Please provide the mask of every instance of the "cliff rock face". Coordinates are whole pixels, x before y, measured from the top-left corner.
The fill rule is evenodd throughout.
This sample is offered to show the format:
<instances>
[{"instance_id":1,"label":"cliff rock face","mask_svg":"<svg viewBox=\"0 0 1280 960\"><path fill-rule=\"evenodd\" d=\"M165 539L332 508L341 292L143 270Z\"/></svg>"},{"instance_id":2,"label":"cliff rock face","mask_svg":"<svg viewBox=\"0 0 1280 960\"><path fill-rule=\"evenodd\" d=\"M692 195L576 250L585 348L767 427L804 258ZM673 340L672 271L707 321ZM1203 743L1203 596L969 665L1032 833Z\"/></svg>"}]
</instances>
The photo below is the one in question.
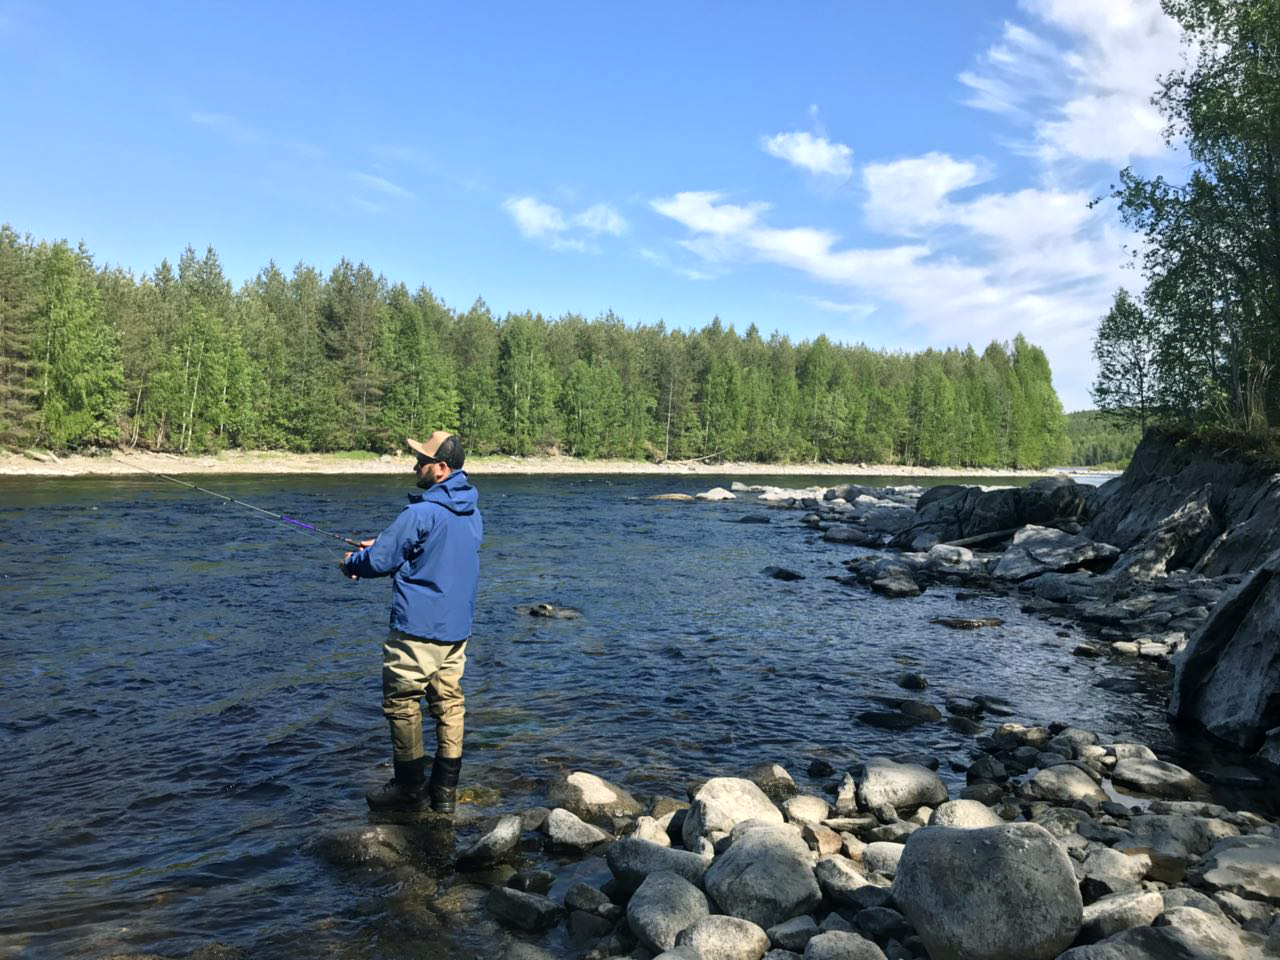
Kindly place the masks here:
<instances>
[{"instance_id":1,"label":"cliff rock face","mask_svg":"<svg viewBox=\"0 0 1280 960\"><path fill-rule=\"evenodd\" d=\"M1197 513L1195 534L1182 542L1168 566L1190 566L1195 573L1209 577L1242 573L1256 568L1280 547L1280 474L1234 456L1201 446L1179 446L1173 438L1153 432L1146 435L1124 475L1103 485L1090 505L1092 515L1083 532L1092 539L1113 544L1126 551L1145 541L1178 511Z\"/></svg>"},{"instance_id":2,"label":"cliff rock face","mask_svg":"<svg viewBox=\"0 0 1280 960\"><path fill-rule=\"evenodd\" d=\"M1223 598L1175 662L1175 674L1169 712L1172 718L1197 723L1214 735L1243 749L1256 750L1263 746L1267 731L1280 726L1280 551L1276 552L1236 589Z\"/></svg>"}]
</instances>

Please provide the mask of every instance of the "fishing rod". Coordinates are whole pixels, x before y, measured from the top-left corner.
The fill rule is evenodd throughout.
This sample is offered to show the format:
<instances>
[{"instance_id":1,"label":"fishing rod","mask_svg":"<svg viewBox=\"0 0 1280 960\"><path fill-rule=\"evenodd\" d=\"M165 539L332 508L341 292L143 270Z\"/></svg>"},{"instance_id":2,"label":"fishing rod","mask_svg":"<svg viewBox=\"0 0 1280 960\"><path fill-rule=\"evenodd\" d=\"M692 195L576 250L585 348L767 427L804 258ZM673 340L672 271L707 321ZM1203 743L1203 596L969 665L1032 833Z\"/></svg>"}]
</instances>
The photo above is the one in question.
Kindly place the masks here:
<instances>
[{"instance_id":1,"label":"fishing rod","mask_svg":"<svg viewBox=\"0 0 1280 960\"><path fill-rule=\"evenodd\" d=\"M282 514L278 514L248 503L150 469L125 459L116 452L113 456L127 465L152 475L247 508L289 525L329 537L343 542L357 549L362 548L360 543L347 537L317 527Z\"/></svg>"}]
</instances>

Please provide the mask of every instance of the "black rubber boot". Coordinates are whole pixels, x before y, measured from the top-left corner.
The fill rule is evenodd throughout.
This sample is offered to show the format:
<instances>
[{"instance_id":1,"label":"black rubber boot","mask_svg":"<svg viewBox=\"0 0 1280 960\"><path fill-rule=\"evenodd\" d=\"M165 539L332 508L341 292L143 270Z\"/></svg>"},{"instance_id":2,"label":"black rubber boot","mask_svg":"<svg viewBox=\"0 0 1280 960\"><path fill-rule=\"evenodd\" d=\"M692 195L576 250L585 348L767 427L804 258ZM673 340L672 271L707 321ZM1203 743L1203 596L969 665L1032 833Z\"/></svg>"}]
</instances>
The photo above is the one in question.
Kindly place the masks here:
<instances>
[{"instance_id":1,"label":"black rubber boot","mask_svg":"<svg viewBox=\"0 0 1280 960\"><path fill-rule=\"evenodd\" d=\"M425 780L426 760L424 756L410 761L394 761L395 776L384 785L367 791L366 798L369 807L376 810L416 811L422 809L426 800L426 785Z\"/></svg>"},{"instance_id":2,"label":"black rubber boot","mask_svg":"<svg viewBox=\"0 0 1280 960\"><path fill-rule=\"evenodd\" d=\"M430 804L433 811L439 813L451 813L455 811L457 787L460 773L461 758L445 758L437 756L434 760L429 784Z\"/></svg>"}]
</instances>

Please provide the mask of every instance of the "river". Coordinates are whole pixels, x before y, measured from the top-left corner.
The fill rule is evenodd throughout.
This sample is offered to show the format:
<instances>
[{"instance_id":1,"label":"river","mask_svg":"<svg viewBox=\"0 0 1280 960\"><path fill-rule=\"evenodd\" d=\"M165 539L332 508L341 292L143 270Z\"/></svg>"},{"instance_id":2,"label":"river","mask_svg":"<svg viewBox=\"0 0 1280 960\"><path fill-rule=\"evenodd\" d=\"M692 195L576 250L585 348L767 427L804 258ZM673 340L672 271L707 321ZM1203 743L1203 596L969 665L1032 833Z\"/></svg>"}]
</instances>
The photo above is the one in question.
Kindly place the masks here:
<instances>
[{"instance_id":1,"label":"river","mask_svg":"<svg viewBox=\"0 0 1280 960\"><path fill-rule=\"evenodd\" d=\"M335 566L341 543L322 543L237 506L148 477L110 479L0 480L0 730L0 955L35 958L137 952L180 954L217 940L263 956L488 956L494 945L483 931L431 953L385 911L386 894L308 854L306 842L331 830L369 822L362 791L387 777L388 739L379 707L379 656L390 587L384 581L344 581ZM485 786L484 803L460 806L460 833L483 816L542 803L546 780L561 770L588 769L641 794L683 795L690 780L716 774L744 775L759 761L780 761L807 791L823 786L804 772L814 757L841 768L875 753L938 757L951 784L964 783L947 761L967 759L972 741L939 722L893 735L858 722L875 695L904 695L894 681L905 669L923 672L932 684L920 696L940 706L947 695L985 693L1006 698L1020 721L1058 720L1164 745L1161 684L1151 666L1071 657L1078 631L1025 616L1009 598L958 599L951 589L893 601L828 581L858 549L824 544L790 511L770 511L748 499L716 504L656 503L643 498L655 493L707 489L732 477L504 477L477 480L487 530L476 624L467 667L468 727L462 785ZM408 484L394 477L191 477L227 495L354 535L374 536L403 504ZM515 606L541 600L579 608L581 620L542 620L516 614ZM1002 616L1002 628L972 632L932 625L930 617ZM807 579L786 584L760 575L772 563L799 570ZM1139 679L1139 693L1098 687L1107 678ZM801 487L809 477L750 478ZM771 516L768 525L735 522L746 514Z\"/></svg>"}]
</instances>

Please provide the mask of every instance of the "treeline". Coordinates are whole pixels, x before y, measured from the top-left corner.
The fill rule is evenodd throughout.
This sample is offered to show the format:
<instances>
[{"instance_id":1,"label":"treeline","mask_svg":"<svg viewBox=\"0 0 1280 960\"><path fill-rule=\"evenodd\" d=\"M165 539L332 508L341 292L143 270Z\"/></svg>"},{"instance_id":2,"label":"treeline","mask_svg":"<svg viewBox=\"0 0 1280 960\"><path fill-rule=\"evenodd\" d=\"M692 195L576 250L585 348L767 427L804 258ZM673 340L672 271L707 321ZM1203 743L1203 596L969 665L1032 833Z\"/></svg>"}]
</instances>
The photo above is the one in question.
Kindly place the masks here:
<instances>
[{"instance_id":1,"label":"treeline","mask_svg":"<svg viewBox=\"0 0 1280 960\"><path fill-rule=\"evenodd\" d=\"M1114 193L1125 221L1143 235L1141 264L1146 287L1139 296L1121 290L1099 328L1094 349L1100 368L1093 396L1100 410L1144 428L1153 424L1200 432L1229 434L1250 444L1276 441L1280 417L1280 382L1275 375L1280 356L1280 56L1280 7L1275 0L1164 0L1164 9L1184 27L1195 62L1162 78L1155 101L1166 120L1168 139L1184 142L1192 163L1185 183L1145 178L1126 168Z\"/></svg>"},{"instance_id":2,"label":"treeline","mask_svg":"<svg viewBox=\"0 0 1280 960\"><path fill-rule=\"evenodd\" d=\"M34 240L0 228L0 442L15 448L38 443L61 449L116 445L187 453L235 447L300 451L389 450L440 427L458 431L470 452L528 454L555 450L580 457L866 462L1032 468L1062 462L1068 451L1063 415L1044 353L1021 338L983 350L931 350L911 355L835 345L823 337L799 344L776 334L764 340L754 326L740 335L717 319L697 332L670 331L663 324L630 326L611 313L589 321L572 313L552 320L529 312L495 316L481 300L462 312L449 308L424 287L413 292L345 259L326 276L307 264L285 274L274 263L234 290L212 249L200 257L191 249L141 278L119 268L98 268L86 249Z\"/></svg>"},{"instance_id":3,"label":"treeline","mask_svg":"<svg viewBox=\"0 0 1280 960\"><path fill-rule=\"evenodd\" d=\"M1067 413L1066 417L1066 429L1071 448L1068 464L1075 466L1106 467L1121 468L1127 466L1142 437L1142 430L1135 424L1118 422L1113 418L1094 410Z\"/></svg>"}]
</instances>

